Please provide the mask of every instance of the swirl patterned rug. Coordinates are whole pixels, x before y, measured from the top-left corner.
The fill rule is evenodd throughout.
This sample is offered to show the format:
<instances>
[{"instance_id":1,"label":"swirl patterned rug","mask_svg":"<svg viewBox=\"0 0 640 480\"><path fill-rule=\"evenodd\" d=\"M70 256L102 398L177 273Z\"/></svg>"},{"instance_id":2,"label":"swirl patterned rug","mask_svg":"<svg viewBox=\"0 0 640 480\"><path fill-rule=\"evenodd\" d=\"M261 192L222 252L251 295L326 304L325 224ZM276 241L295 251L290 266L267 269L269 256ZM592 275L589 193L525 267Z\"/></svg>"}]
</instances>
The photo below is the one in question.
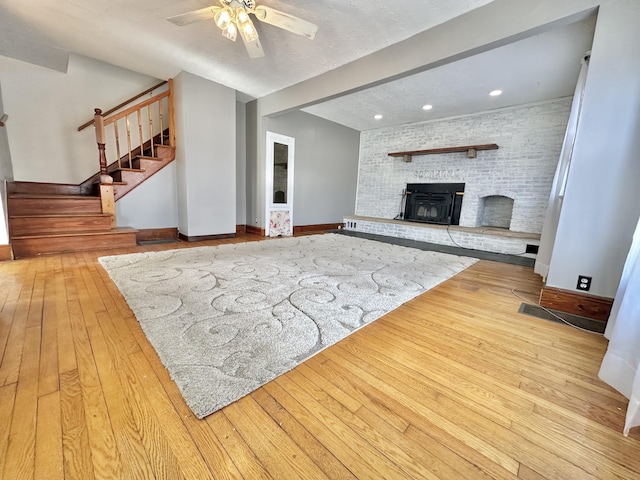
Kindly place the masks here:
<instances>
[{"instance_id":1,"label":"swirl patterned rug","mask_svg":"<svg viewBox=\"0 0 640 480\"><path fill-rule=\"evenodd\" d=\"M365 325L463 270L477 261L470 258L420 250L336 234L328 234L105 257L99 259L125 298L168 371L196 416L202 418L242 397Z\"/></svg>"}]
</instances>

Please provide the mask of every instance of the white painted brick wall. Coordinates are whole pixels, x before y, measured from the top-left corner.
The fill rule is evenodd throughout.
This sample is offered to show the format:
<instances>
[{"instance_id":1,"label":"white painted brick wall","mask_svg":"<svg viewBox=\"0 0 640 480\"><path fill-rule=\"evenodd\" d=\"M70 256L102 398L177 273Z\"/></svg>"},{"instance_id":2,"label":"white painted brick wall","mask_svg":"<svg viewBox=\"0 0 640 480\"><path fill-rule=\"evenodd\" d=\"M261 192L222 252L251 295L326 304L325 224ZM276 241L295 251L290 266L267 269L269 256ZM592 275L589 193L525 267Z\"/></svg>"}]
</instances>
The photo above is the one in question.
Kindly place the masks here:
<instances>
[{"instance_id":1,"label":"white painted brick wall","mask_svg":"<svg viewBox=\"0 0 640 480\"><path fill-rule=\"evenodd\" d=\"M558 100L492 111L479 114L361 132L358 188L355 215L393 219L400 211L403 190L407 183L466 183L461 214L460 226L477 227L478 198L489 195L502 195L515 199L510 230L521 232L540 233L570 111L571 97ZM393 152L489 143L498 143L499 150L478 151L476 159L468 159L465 153L414 156L412 163L406 163L400 158L388 157L388 153Z\"/></svg>"}]
</instances>

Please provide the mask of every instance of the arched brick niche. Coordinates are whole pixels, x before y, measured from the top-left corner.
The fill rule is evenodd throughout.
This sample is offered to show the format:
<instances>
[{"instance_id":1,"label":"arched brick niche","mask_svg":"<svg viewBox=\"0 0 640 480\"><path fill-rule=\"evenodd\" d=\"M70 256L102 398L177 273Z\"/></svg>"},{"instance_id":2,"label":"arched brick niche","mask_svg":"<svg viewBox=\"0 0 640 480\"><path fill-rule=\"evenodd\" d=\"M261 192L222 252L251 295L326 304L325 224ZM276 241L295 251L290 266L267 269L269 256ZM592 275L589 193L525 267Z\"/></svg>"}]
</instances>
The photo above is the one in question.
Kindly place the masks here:
<instances>
[{"instance_id":1,"label":"arched brick niche","mask_svg":"<svg viewBox=\"0 0 640 480\"><path fill-rule=\"evenodd\" d=\"M478 202L477 219L476 226L481 227L491 227L509 229L511 224L512 215L513 211L514 199L510 197L502 195L487 195L489 196L480 197Z\"/></svg>"}]
</instances>

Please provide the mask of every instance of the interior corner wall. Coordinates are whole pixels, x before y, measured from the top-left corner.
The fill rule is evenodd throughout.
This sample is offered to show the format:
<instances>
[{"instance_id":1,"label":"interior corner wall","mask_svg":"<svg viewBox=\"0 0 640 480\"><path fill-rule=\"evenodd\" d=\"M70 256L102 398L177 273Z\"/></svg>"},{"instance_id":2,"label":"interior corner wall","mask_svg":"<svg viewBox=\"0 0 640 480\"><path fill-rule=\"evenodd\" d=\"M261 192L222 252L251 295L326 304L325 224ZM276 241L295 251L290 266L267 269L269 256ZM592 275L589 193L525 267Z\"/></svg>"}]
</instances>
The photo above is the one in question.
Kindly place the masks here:
<instances>
[{"instance_id":1,"label":"interior corner wall","mask_svg":"<svg viewBox=\"0 0 640 480\"><path fill-rule=\"evenodd\" d=\"M246 187L247 157L246 110L246 106L241 102L236 102L236 225L246 225L247 221L247 189Z\"/></svg>"},{"instance_id":2,"label":"interior corner wall","mask_svg":"<svg viewBox=\"0 0 640 480\"><path fill-rule=\"evenodd\" d=\"M294 226L341 223L345 215L354 214L357 178L360 132L301 111L298 111L267 119L266 128L270 131L295 138L293 221Z\"/></svg>"},{"instance_id":3,"label":"interior corner wall","mask_svg":"<svg viewBox=\"0 0 640 480\"><path fill-rule=\"evenodd\" d=\"M6 198L6 181L13 181L13 175L10 151L7 134L8 124L4 127L0 127L0 245L5 245L9 243L8 230L8 220ZM5 113L3 105L1 83L0 85L0 117Z\"/></svg>"},{"instance_id":4,"label":"interior corner wall","mask_svg":"<svg viewBox=\"0 0 640 480\"><path fill-rule=\"evenodd\" d=\"M0 82L3 88L4 106L11 119L8 131L8 139L11 149L14 179L20 181L67 183L78 184L96 173L99 168L94 128L90 128L77 132L78 126L92 119L94 108L108 109L158 83L157 79L86 57L73 54L69 57L68 71L64 73L6 57L0 56Z\"/></svg>"},{"instance_id":5,"label":"interior corner wall","mask_svg":"<svg viewBox=\"0 0 640 480\"><path fill-rule=\"evenodd\" d=\"M176 150L178 197L179 229L181 234L190 237L195 237L228 234L235 234L236 228L236 95L235 90L182 71L174 80L175 96Z\"/></svg>"},{"instance_id":6,"label":"interior corner wall","mask_svg":"<svg viewBox=\"0 0 640 480\"><path fill-rule=\"evenodd\" d=\"M248 226L261 227L260 220L264 218L264 213L260 208L260 197L264 191L264 186L258 183L259 175L258 167L260 163L258 160L258 143L259 139L258 132L260 121L257 110L257 101L253 101L246 104L246 137L247 141L246 146L246 218Z\"/></svg>"},{"instance_id":7,"label":"interior corner wall","mask_svg":"<svg viewBox=\"0 0 640 480\"><path fill-rule=\"evenodd\" d=\"M602 2L599 10L585 90L581 117L577 133L570 170L546 285L576 291L578 274L593 277L590 293L598 296L611 297L615 295L640 211L640 190L637 183L640 178L640 70L640 30L637 25L640 14L640 2L633 0L611 0Z\"/></svg>"}]
</instances>

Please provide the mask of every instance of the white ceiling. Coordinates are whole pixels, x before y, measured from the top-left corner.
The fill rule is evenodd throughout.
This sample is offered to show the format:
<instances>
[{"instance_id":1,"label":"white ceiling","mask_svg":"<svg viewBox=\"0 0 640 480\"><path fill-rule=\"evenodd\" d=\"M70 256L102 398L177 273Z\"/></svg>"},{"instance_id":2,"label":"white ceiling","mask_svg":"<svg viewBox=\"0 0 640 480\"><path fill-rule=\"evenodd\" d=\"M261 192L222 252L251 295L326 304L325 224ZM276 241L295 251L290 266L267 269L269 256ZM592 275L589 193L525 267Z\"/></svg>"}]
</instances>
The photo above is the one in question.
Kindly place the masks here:
<instances>
[{"instance_id":1,"label":"white ceiling","mask_svg":"<svg viewBox=\"0 0 640 480\"><path fill-rule=\"evenodd\" d=\"M591 48L595 25L595 15L584 20L446 65L382 85L303 109L307 112L361 131L395 125L405 124L479 112L499 108L554 99L573 95L582 59ZM503 94L496 97L489 96L489 91L501 89ZM434 107L427 111L421 109L426 103ZM383 115L382 119L376 120L375 114Z\"/></svg>"},{"instance_id":2,"label":"white ceiling","mask_svg":"<svg viewBox=\"0 0 640 480\"><path fill-rule=\"evenodd\" d=\"M173 77L181 71L186 71L238 90L242 99L258 98L311 78L401 41L491 1L481 0L256 0L256 4L264 4L315 23L320 27L314 41L255 21L266 57L250 60L241 41L232 42L224 38L211 20L180 27L166 21L166 17L217 4L217 0L0 0L0 54L59 69L65 65L56 54L60 49L77 53L162 79ZM360 130L475 112L489 109L571 95L577 78L580 57L590 48L594 25L593 18L416 75L304 109L314 114ZM504 90L502 97L492 98L486 94L496 87ZM435 105L429 113L420 108L425 102ZM377 112L385 116L379 122L372 119Z\"/></svg>"},{"instance_id":3,"label":"white ceiling","mask_svg":"<svg viewBox=\"0 0 640 480\"><path fill-rule=\"evenodd\" d=\"M257 98L321 74L409 37L487 3L492 0L405 0L401 2L384 0L257 0L257 4L263 4L315 23L319 29L314 41L266 24L255 21L266 57L249 59L242 41L232 42L225 38L212 20L179 27L167 21L167 17L218 4L217 0L0 0L0 31L19 41L22 30L35 31L52 45L142 73L165 79L186 71L238 90L252 97Z\"/></svg>"}]
</instances>

